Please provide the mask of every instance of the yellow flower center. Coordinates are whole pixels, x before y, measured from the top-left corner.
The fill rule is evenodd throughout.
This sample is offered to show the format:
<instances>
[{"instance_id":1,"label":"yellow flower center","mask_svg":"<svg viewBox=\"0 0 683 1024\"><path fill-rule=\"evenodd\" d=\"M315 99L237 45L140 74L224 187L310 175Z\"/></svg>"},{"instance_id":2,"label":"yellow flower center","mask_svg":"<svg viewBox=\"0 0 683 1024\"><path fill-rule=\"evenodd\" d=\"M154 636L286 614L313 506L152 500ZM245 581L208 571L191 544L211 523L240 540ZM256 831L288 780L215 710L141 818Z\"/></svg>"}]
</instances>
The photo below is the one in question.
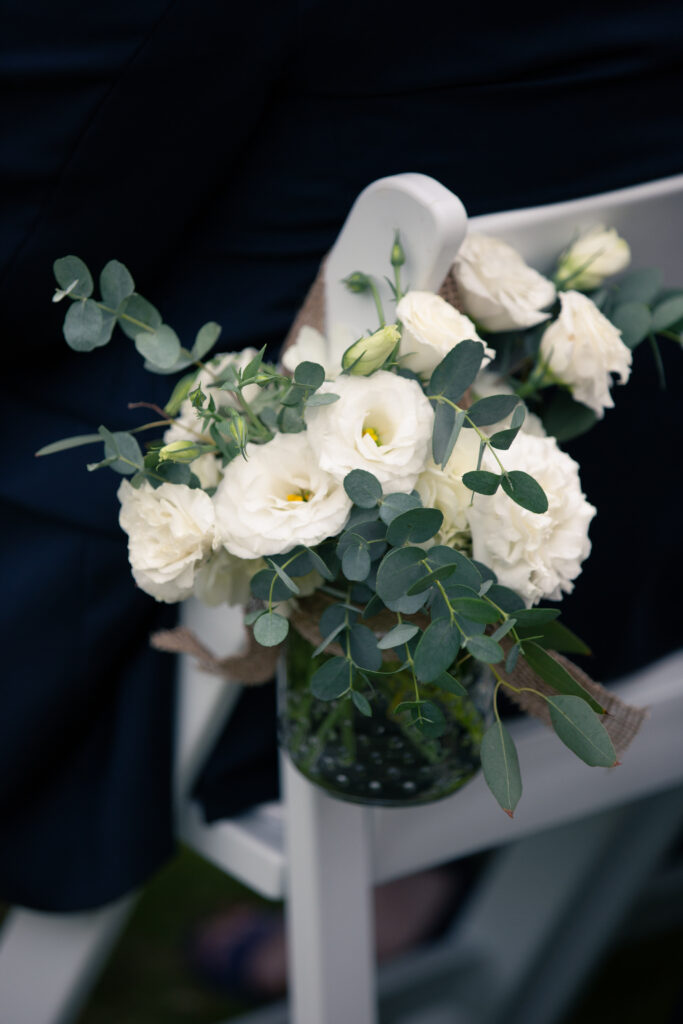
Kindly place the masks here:
<instances>
[{"instance_id":1,"label":"yellow flower center","mask_svg":"<svg viewBox=\"0 0 683 1024\"><path fill-rule=\"evenodd\" d=\"M378 447L381 443L380 440L379 435L376 430L372 427L368 427L363 430L363 436L369 435Z\"/></svg>"},{"instance_id":2,"label":"yellow flower center","mask_svg":"<svg viewBox=\"0 0 683 1024\"><path fill-rule=\"evenodd\" d=\"M285 497L287 501L296 502L308 502L312 496L312 492L309 490L303 489L298 492L289 494Z\"/></svg>"}]
</instances>

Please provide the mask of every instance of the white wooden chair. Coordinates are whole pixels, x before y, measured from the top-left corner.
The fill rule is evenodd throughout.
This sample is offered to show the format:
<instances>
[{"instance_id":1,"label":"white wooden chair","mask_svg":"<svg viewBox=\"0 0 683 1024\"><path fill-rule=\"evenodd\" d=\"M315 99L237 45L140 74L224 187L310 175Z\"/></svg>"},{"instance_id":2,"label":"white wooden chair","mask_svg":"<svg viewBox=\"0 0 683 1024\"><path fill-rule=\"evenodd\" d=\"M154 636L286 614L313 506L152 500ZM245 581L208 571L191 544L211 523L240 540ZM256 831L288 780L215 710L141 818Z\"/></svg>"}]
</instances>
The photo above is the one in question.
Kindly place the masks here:
<instances>
[{"instance_id":1,"label":"white wooden chair","mask_svg":"<svg viewBox=\"0 0 683 1024\"><path fill-rule=\"evenodd\" d=\"M628 702L650 706L651 715L618 771L586 768L536 721L513 722L526 791L513 822L497 811L480 777L446 801L408 809L370 809L337 801L307 782L283 757L284 802L259 807L235 820L206 825L188 794L197 769L231 708L238 688L202 675L185 658L181 668L178 763L178 817L180 838L229 873L269 898L286 897L290 958L290 1001L247 1016L251 1024L367 1024L378 1020L371 908L371 885L482 850L499 848L445 943L381 970L382 1021L412 1024L552 1024L618 924L623 913L683 823L683 762L680 739L683 728L683 651L619 683L618 690ZM412 257L407 273L412 287L437 288L464 232L466 219L459 201L435 182L420 175L403 175L377 183L361 197L327 263L328 320L365 328L373 322L372 313L337 283L350 271L383 266L393 229L399 225ZM133 896L92 914L44 915L16 909L5 927L0 948L0 1019L5 1024L68 1024L74 1017L132 904ZM678 226L683 212L683 176L573 202L476 218L471 226L509 240L536 266L547 264L576 229L603 220L627 235L640 265L659 265L672 285L683 279L683 247ZM237 618L188 602L183 619L217 652L240 642Z\"/></svg>"}]
</instances>

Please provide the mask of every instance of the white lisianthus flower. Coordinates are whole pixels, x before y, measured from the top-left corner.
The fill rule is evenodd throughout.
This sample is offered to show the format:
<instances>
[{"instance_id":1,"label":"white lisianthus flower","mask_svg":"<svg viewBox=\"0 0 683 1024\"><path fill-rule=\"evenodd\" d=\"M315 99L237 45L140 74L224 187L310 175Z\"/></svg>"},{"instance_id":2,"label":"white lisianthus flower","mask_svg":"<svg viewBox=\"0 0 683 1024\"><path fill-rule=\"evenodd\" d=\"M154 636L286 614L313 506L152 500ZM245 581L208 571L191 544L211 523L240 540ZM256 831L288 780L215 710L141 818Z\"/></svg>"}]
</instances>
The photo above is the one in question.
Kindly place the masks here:
<instances>
[{"instance_id":1,"label":"white lisianthus flower","mask_svg":"<svg viewBox=\"0 0 683 1024\"><path fill-rule=\"evenodd\" d=\"M543 598L559 600L563 594L573 591L573 581L581 573L581 564L591 551L588 529L596 510L582 494L577 462L560 450L554 438L534 436L520 432L508 452L501 453L506 470L522 470L538 481L548 497L548 511L540 515L524 509L511 500L500 487L493 496L476 494L468 515L472 536L473 557L489 566L497 575L500 583L515 590L531 606ZM488 454L484 460L484 468L499 472L499 468Z\"/></svg>"},{"instance_id":2,"label":"white lisianthus flower","mask_svg":"<svg viewBox=\"0 0 683 1024\"><path fill-rule=\"evenodd\" d=\"M459 295L466 313L474 319L485 331L496 332L529 327L548 319L549 314L543 311L554 302L556 293L553 283L528 265L515 249L500 239L478 234L471 234L466 237L454 261L454 271Z\"/></svg>"},{"instance_id":3,"label":"white lisianthus flower","mask_svg":"<svg viewBox=\"0 0 683 1024\"><path fill-rule=\"evenodd\" d=\"M611 408L614 404L610 391L612 373L617 373L622 384L629 379L632 359L631 350L623 343L620 332L600 311L590 298L577 291L560 292L561 314L544 332L540 347L540 355L555 378L569 387L575 399L592 409L598 418L603 418L605 408Z\"/></svg>"},{"instance_id":4,"label":"white lisianthus flower","mask_svg":"<svg viewBox=\"0 0 683 1024\"><path fill-rule=\"evenodd\" d=\"M327 379L334 379L341 373L343 353L357 339L350 328L340 323L331 326L327 338L318 330L309 326L302 327L294 343L283 352L281 359L282 366L292 374L301 362L310 361L323 366Z\"/></svg>"},{"instance_id":5,"label":"white lisianthus flower","mask_svg":"<svg viewBox=\"0 0 683 1024\"><path fill-rule=\"evenodd\" d=\"M599 224L583 234L562 254L558 266L557 276L566 281L577 291L590 291L600 287L606 277L619 273L629 265L631 257L630 248L627 242L619 236L616 229Z\"/></svg>"},{"instance_id":6,"label":"white lisianthus flower","mask_svg":"<svg viewBox=\"0 0 683 1024\"><path fill-rule=\"evenodd\" d=\"M250 597L250 580L260 569L267 567L262 559L240 559L231 554L222 546L219 550L212 552L200 565L195 576L194 594L202 603L212 607L222 604L231 606L246 605Z\"/></svg>"},{"instance_id":7,"label":"white lisianthus flower","mask_svg":"<svg viewBox=\"0 0 683 1024\"><path fill-rule=\"evenodd\" d=\"M370 377L341 376L333 384L323 384L320 393L332 392L340 395L339 400L331 404L307 409L305 415L310 443L321 468L341 483L350 470L360 469L370 472L379 480L385 493L411 491L426 462L431 441L434 415L431 405L417 382L380 369Z\"/></svg>"},{"instance_id":8,"label":"white lisianthus flower","mask_svg":"<svg viewBox=\"0 0 683 1024\"><path fill-rule=\"evenodd\" d=\"M396 314L403 326L399 355L403 366L417 374L429 377L437 365L459 342L468 339L481 342L485 350L486 362L495 357L495 352L484 344L471 320L437 294L421 291L410 291L398 302Z\"/></svg>"},{"instance_id":9,"label":"white lisianthus flower","mask_svg":"<svg viewBox=\"0 0 683 1024\"><path fill-rule=\"evenodd\" d=\"M140 588L160 601L171 603L183 600L193 592L197 569L216 545L215 516L212 500L202 489L192 489L185 485L164 483L155 489L146 481L137 489L124 479L117 492L121 504L119 523L129 538L128 548L133 577Z\"/></svg>"},{"instance_id":10,"label":"white lisianthus flower","mask_svg":"<svg viewBox=\"0 0 683 1024\"><path fill-rule=\"evenodd\" d=\"M472 402L484 398L499 395L511 395L515 393L513 388L509 385L497 374L489 370L484 370L479 372L471 387ZM547 436L541 420L537 415L531 412L527 408L524 420L521 427L521 431L538 436ZM488 436L509 426L509 422L504 420L495 424L487 425L484 429Z\"/></svg>"},{"instance_id":11,"label":"white lisianthus flower","mask_svg":"<svg viewBox=\"0 0 683 1024\"><path fill-rule=\"evenodd\" d=\"M214 497L217 525L220 541L229 553L247 559L287 552L300 544L313 546L341 531L351 509L351 502L340 483L318 466L306 432L292 434L278 434L265 445L247 444L246 460L238 456L228 464Z\"/></svg>"},{"instance_id":12,"label":"white lisianthus flower","mask_svg":"<svg viewBox=\"0 0 683 1024\"><path fill-rule=\"evenodd\" d=\"M435 508L442 512L444 519L434 542L461 549L468 549L471 541L470 529L468 516L472 493L462 481L463 474L476 469L479 451L479 437L473 429L462 429L448 462L443 470L430 458L425 469L418 479L416 485L424 506Z\"/></svg>"}]
</instances>

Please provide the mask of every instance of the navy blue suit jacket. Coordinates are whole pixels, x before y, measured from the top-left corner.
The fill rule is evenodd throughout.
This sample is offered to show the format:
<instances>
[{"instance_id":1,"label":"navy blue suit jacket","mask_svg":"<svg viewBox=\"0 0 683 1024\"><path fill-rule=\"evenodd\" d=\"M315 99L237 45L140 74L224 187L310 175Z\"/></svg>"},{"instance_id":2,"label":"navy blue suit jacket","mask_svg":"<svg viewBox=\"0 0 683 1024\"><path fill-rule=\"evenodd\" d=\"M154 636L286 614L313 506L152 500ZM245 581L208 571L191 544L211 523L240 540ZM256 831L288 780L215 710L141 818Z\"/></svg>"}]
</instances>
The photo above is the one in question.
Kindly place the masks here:
<instances>
[{"instance_id":1,"label":"navy blue suit jacket","mask_svg":"<svg viewBox=\"0 0 683 1024\"><path fill-rule=\"evenodd\" d=\"M123 338L87 357L70 352L60 335L61 308L50 304L53 259L74 252L97 270L112 256L130 265L139 287L186 340L208 318L223 323L223 349L278 344L358 191L377 177L412 169L430 174L460 195L471 214L571 198L683 171L683 136L680 129L682 17L678 4L623 2L611 12L592 3L548 4L541 14L524 1L498 11L494 20L483 5L384 3L260 0L238 6L213 0L2 1L0 300L5 378L2 406L3 668L0 674L0 897L33 906L73 910L107 901L139 882L171 852L170 777L173 693L171 660L148 650L147 635L174 614L134 589L117 521L116 482L109 473L86 474L82 450L36 461L31 453L50 440L107 426L120 429L139 420L126 409L129 400L165 400L168 380L144 374L131 342ZM587 443L578 442L586 492L605 513L593 530L596 552L567 607L567 621L586 633L596 605L614 604L613 623L620 640L590 637L601 654L595 674L612 677L667 650L674 612L656 608L662 570L675 557L673 513L662 510L656 537L648 536L641 485L637 485L637 515L608 516L617 489L606 471L623 426L647 397L655 422L642 425L643 447L632 456L634 474L659 456L654 431L673 427L673 398L651 401L655 386L646 350L638 354L642 379ZM272 715L252 708L237 746L234 729L203 782L211 814L233 813L274 787Z\"/></svg>"}]
</instances>

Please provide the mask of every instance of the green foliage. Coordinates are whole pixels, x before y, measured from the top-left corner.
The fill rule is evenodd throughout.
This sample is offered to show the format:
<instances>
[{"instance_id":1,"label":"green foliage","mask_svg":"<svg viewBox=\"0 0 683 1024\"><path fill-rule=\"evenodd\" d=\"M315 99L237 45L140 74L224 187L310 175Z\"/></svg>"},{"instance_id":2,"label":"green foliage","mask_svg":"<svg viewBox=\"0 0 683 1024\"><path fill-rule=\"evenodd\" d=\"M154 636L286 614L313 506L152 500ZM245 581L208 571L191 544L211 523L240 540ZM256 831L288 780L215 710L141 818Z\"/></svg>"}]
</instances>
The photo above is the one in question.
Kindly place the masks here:
<instances>
[{"instance_id":1,"label":"green foliage","mask_svg":"<svg viewBox=\"0 0 683 1024\"><path fill-rule=\"evenodd\" d=\"M554 393L547 399L541 412L541 417L544 427L549 435L554 436L560 442L566 442L584 434L595 426L597 418L594 412L586 406L574 400L569 392L563 389L555 389Z\"/></svg>"},{"instance_id":2,"label":"green foliage","mask_svg":"<svg viewBox=\"0 0 683 1024\"><path fill-rule=\"evenodd\" d=\"M151 364L162 369L167 369L174 366L178 361L181 350L180 340L174 330L166 324L162 324L152 332L144 331L137 334L135 338L135 346L138 352Z\"/></svg>"},{"instance_id":3,"label":"green foliage","mask_svg":"<svg viewBox=\"0 0 683 1024\"><path fill-rule=\"evenodd\" d=\"M656 305L652 314L652 325L655 332L666 330L673 327L683 318L683 295L679 294L668 298Z\"/></svg>"},{"instance_id":4,"label":"green foliage","mask_svg":"<svg viewBox=\"0 0 683 1024\"><path fill-rule=\"evenodd\" d=\"M466 487L475 492L487 495L491 495L495 493L501 481L500 475L489 471L482 470L468 471L463 475L462 480Z\"/></svg>"},{"instance_id":5,"label":"green foliage","mask_svg":"<svg viewBox=\"0 0 683 1024\"><path fill-rule=\"evenodd\" d=\"M334 657L324 663L313 675L311 681L311 691L316 698L325 701L333 700L345 694L349 687L349 667L346 660L342 657Z\"/></svg>"},{"instance_id":6,"label":"green foliage","mask_svg":"<svg viewBox=\"0 0 683 1024\"><path fill-rule=\"evenodd\" d=\"M613 766L617 760L616 753L610 738L598 716L581 697L567 695L547 697L553 728L563 743L587 764L591 766Z\"/></svg>"},{"instance_id":7,"label":"green foliage","mask_svg":"<svg viewBox=\"0 0 683 1024\"><path fill-rule=\"evenodd\" d=\"M85 352L106 344L109 339L106 335L105 322L102 312L94 301L90 299L74 302L68 310L64 322L63 333L68 345L76 351Z\"/></svg>"},{"instance_id":8,"label":"green foliage","mask_svg":"<svg viewBox=\"0 0 683 1024\"><path fill-rule=\"evenodd\" d=\"M191 350L191 355L194 360L203 360L217 342L222 330L221 326L214 322L208 322L201 327L198 332Z\"/></svg>"},{"instance_id":9,"label":"green foliage","mask_svg":"<svg viewBox=\"0 0 683 1024\"><path fill-rule=\"evenodd\" d=\"M420 682L430 682L441 676L453 663L460 649L461 643L460 633L456 626L447 618L442 618L431 622L420 638L415 650L414 659L415 674Z\"/></svg>"},{"instance_id":10,"label":"green foliage","mask_svg":"<svg viewBox=\"0 0 683 1024\"><path fill-rule=\"evenodd\" d=\"M467 415L469 423L479 426L494 424L510 415L519 403L519 398L515 395L508 395L502 394L483 398L475 402L467 411Z\"/></svg>"},{"instance_id":11,"label":"green foliage","mask_svg":"<svg viewBox=\"0 0 683 1024\"><path fill-rule=\"evenodd\" d=\"M382 488L380 483L374 475L364 470L354 469L345 476L343 483L345 491L354 504L365 509L374 508L382 498Z\"/></svg>"},{"instance_id":12,"label":"green foliage","mask_svg":"<svg viewBox=\"0 0 683 1024\"><path fill-rule=\"evenodd\" d=\"M289 630L289 623L287 619L277 613L269 611L257 618L253 626L254 637L262 646L269 647L277 646L285 640Z\"/></svg>"},{"instance_id":13,"label":"green foliage","mask_svg":"<svg viewBox=\"0 0 683 1024\"><path fill-rule=\"evenodd\" d=\"M60 289L69 290L70 295L74 293L83 298L87 298L92 294L94 287L93 278L86 264L78 257L71 255L54 260L53 267L54 274Z\"/></svg>"},{"instance_id":14,"label":"green foliage","mask_svg":"<svg viewBox=\"0 0 683 1024\"><path fill-rule=\"evenodd\" d=\"M406 543L422 543L432 538L439 530L443 522L443 513L436 509L430 508L417 508L402 513L394 518L387 529L387 539L391 545L396 547Z\"/></svg>"},{"instance_id":15,"label":"green foliage","mask_svg":"<svg viewBox=\"0 0 683 1024\"><path fill-rule=\"evenodd\" d=\"M549 685L560 694L576 696L583 700L595 711L601 713L605 710L601 706L569 673L562 665L534 641L526 640L523 644L523 654L524 658L531 668Z\"/></svg>"},{"instance_id":16,"label":"green foliage","mask_svg":"<svg viewBox=\"0 0 683 1024\"><path fill-rule=\"evenodd\" d=\"M483 773L486 782L493 795L505 812L511 817L522 794L522 783L517 752L513 741L508 731L500 720L496 720L487 730L482 740L480 753Z\"/></svg>"},{"instance_id":17,"label":"green foliage","mask_svg":"<svg viewBox=\"0 0 683 1024\"><path fill-rule=\"evenodd\" d=\"M645 303L634 301L630 301L620 305L615 309L610 318L612 322L622 333L622 340L629 348L633 349L645 339L652 329L653 324L651 311Z\"/></svg>"},{"instance_id":18,"label":"green foliage","mask_svg":"<svg viewBox=\"0 0 683 1024\"><path fill-rule=\"evenodd\" d=\"M105 265L100 275L99 283L103 302L112 309L117 311L126 298L132 295L135 289L134 281L128 269L120 261L112 260Z\"/></svg>"},{"instance_id":19,"label":"green foliage","mask_svg":"<svg viewBox=\"0 0 683 1024\"><path fill-rule=\"evenodd\" d=\"M36 457L48 455L67 450L76 447L102 441L102 436L99 434L89 434L85 435L77 435L54 442L44 446L35 453Z\"/></svg>"},{"instance_id":20,"label":"green foliage","mask_svg":"<svg viewBox=\"0 0 683 1024\"><path fill-rule=\"evenodd\" d=\"M468 340L463 340L454 347L435 368L430 379L427 392L430 397L442 396L455 403L459 400L467 389L473 382L480 368L484 355L484 346L479 342Z\"/></svg>"},{"instance_id":21,"label":"green foliage","mask_svg":"<svg viewBox=\"0 0 683 1024\"><path fill-rule=\"evenodd\" d=\"M532 512L539 514L546 512L548 508L548 500L542 488L534 478L522 471L512 470L501 478L501 486L507 495L520 506Z\"/></svg>"},{"instance_id":22,"label":"green foliage","mask_svg":"<svg viewBox=\"0 0 683 1024\"><path fill-rule=\"evenodd\" d=\"M662 274L657 268L647 268L632 271L623 275L617 283L619 303L632 302L651 303L656 297L662 286Z\"/></svg>"}]
</instances>

